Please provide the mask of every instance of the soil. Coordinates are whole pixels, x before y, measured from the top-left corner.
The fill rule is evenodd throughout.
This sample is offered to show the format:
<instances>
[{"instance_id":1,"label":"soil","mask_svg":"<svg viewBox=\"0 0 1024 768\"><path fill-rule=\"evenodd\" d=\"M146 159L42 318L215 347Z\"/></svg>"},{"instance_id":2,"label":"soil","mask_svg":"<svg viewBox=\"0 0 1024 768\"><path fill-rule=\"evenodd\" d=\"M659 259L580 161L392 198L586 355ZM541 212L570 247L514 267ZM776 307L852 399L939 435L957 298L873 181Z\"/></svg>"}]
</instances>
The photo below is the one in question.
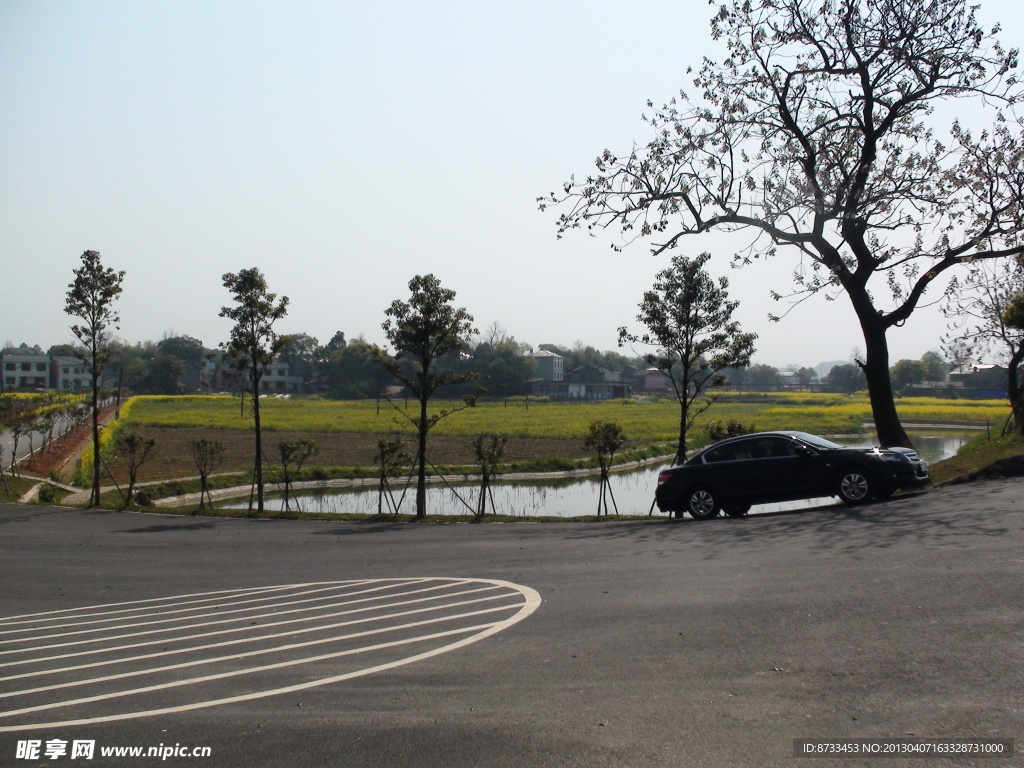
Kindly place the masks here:
<instances>
[{"instance_id":1,"label":"soil","mask_svg":"<svg viewBox=\"0 0 1024 768\"><path fill-rule=\"evenodd\" d=\"M139 471L139 481L162 480L198 475L191 458L191 442L202 438L224 442L224 462L216 471L220 473L246 470L252 467L254 451L254 433L246 430L217 430L185 428L140 428L139 434L157 439L153 457ZM307 462L305 466L343 467L372 466L378 441L383 435L356 433L311 433L267 431L263 433L263 450L270 464L278 464L277 447L280 441L310 438L320 447L320 454ZM507 443L502 459L503 463L550 458L585 458L590 454L581 440L568 440L511 438ZM428 439L428 457L436 465L474 465L474 453L470 438L435 436ZM125 478L127 470L112 463L111 468L119 482ZM415 453L414 437L405 439L409 454Z\"/></svg>"}]
</instances>

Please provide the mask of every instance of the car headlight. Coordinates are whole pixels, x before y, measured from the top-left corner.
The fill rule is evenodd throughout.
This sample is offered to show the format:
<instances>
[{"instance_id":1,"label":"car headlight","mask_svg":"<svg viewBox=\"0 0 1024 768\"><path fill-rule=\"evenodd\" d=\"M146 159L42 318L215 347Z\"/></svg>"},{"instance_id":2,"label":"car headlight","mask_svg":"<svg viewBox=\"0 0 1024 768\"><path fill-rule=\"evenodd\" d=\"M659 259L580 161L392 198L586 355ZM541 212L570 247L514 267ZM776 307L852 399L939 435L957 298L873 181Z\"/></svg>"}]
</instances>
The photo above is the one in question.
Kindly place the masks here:
<instances>
[{"instance_id":1,"label":"car headlight","mask_svg":"<svg viewBox=\"0 0 1024 768\"><path fill-rule=\"evenodd\" d=\"M877 454L883 461L894 462L906 462L908 460L903 454L883 451L878 451Z\"/></svg>"}]
</instances>

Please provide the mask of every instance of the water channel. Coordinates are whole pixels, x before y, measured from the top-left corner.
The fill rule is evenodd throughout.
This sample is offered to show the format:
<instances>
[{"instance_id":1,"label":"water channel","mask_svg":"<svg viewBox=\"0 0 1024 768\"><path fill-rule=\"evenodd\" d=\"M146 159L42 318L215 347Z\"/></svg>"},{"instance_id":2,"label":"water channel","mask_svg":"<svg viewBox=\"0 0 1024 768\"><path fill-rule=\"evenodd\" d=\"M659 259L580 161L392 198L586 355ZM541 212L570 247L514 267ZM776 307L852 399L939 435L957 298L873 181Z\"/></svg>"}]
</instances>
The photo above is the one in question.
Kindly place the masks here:
<instances>
[{"instance_id":1,"label":"water channel","mask_svg":"<svg viewBox=\"0 0 1024 768\"><path fill-rule=\"evenodd\" d=\"M493 507L488 503L488 511L506 515L533 517L545 516L566 518L596 514L599 484L595 477L582 478L537 481L497 482L492 486ZM332 513L377 514L378 496L375 485L344 489L303 490L293 494L290 505L305 512ZM612 474L612 491L620 515L646 515L650 509L659 470L665 464L652 464L640 469ZM930 464L956 454L958 449L976 436L977 432L965 430L908 430L920 455ZM471 513L454 492L443 485L431 484L427 492L427 506L430 514L465 515ZM751 509L750 514L755 514L805 508L840 502L831 498L759 505ZM460 497L475 507L479 493L477 484L459 485L454 483ZM874 446L870 436L830 437L839 444L854 446ZM410 487L400 505L401 513L414 512L414 487ZM265 500L265 508L272 510L283 510L283 498L272 494ZM234 499L217 505L226 508L246 508L248 499ZM405 483L400 482L395 486L397 502Z\"/></svg>"}]
</instances>

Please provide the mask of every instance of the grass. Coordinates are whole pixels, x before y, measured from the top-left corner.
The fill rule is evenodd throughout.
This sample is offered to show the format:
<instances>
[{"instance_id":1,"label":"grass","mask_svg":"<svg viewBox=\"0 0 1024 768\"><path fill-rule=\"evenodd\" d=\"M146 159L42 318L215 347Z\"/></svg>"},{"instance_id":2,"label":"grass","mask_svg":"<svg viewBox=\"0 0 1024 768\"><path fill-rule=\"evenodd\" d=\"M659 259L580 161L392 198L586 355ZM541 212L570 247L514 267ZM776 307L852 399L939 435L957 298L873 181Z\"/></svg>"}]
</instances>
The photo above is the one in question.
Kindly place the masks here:
<instances>
[{"instance_id":1,"label":"grass","mask_svg":"<svg viewBox=\"0 0 1024 768\"><path fill-rule=\"evenodd\" d=\"M39 480L27 478L12 477L8 473L3 476L7 487L0 483L0 502L7 503L12 503L16 502L27 492L39 482Z\"/></svg>"},{"instance_id":2,"label":"grass","mask_svg":"<svg viewBox=\"0 0 1024 768\"><path fill-rule=\"evenodd\" d=\"M1024 456L1024 437L1018 433L1000 437L992 438L980 436L963 446L955 456L930 466L932 481L934 486L963 482L983 476L986 470L1006 459Z\"/></svg>"}]
</instances>

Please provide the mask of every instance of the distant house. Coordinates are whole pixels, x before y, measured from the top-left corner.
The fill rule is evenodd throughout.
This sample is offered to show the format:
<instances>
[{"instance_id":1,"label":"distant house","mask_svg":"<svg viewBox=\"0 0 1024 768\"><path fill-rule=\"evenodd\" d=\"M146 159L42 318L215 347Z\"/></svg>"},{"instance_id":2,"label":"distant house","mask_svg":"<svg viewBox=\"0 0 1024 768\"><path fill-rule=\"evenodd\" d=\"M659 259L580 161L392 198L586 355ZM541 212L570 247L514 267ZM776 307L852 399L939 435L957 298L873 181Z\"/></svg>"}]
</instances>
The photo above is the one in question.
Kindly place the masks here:
<instances>
[{"instance_id":1,"label":"distant house","mask_svg":"<svg viewBox=\"0 0 1024 768\"><path fill-rule=\"evenodd\" d=\"M991 391L995 394L1005 394L1008 381L1008 368L997 364L973 363L965 365L959 372L950 372L949 378L950 383L954 388Z\"/></svg>"},{"instance_id":2,"label":"distant house","mask_svg":"<svg viewBox=\"0 0 1024 768\"><path fill-rule=\"evenodd\" d=\"M584 365L570 371L565 377L568 387L569 398L590 399L596 400L628 397L630 389L619 373L603 367L594 365Z\"/></svg>"},{"instance_id":3,"label":"distant house","mask_svg":"<svg viewBox=\"0 0 1024 768\"><path fill-rule=\"evenodd\" d=\"M304 394L304 382L301 376L292 375L289 363L279 356L267 366L260 382L260 394ZM213 376L212 383L213 389L225 391L238 391L248 386L247 373L236 368L233 359L225 355L221 355Z\"/></svg>"},{"instance_id":4,"label":"distant house","mask_svg":"<svg viewBox=\"0 0 1024 768\"><path fill-rule=\"evenodd\" d=\"M23 344L19 347L5 349L0 357L0 364L3 370L4 386L5 390L19 390L42 389L49 387L50 371L50 358L38 346L32 347Z\"/></svg>"},{"instance_id":5,"label":"distant house","mask_svg":"<svg viewBox=\"0 0 1024 768\"><path fill-rule=\"evenodd\" d=\"M637 371L634 377L634 392L637 394L659 394L672 391L671 378L657 368L652 367L646 369Z\"/></svg>"},{"instance_id":6,"label":"distant house","mask_svg":"<svg viewBox=\"0 0 1024 768\"><path fill-rule=\"evenodd\" d=\"M91 374L87 362L80 358L65 356L54 356L50 362L50 376L52 388L62 391L75 391L84 389L91 386Z\"/></svg>"},{"instance_id":7,"label":"distant house","mask_svg":"<svg viewBox=\"0 0 1024 768\"><path fill-rule=\"evenodd\" d=\"M537 363L536 372L538 375L538 379L545 379L555 382L561 382L564 378L564 358L552 352L542 350L532 354Z\"/></svg>"}]
</instances>

